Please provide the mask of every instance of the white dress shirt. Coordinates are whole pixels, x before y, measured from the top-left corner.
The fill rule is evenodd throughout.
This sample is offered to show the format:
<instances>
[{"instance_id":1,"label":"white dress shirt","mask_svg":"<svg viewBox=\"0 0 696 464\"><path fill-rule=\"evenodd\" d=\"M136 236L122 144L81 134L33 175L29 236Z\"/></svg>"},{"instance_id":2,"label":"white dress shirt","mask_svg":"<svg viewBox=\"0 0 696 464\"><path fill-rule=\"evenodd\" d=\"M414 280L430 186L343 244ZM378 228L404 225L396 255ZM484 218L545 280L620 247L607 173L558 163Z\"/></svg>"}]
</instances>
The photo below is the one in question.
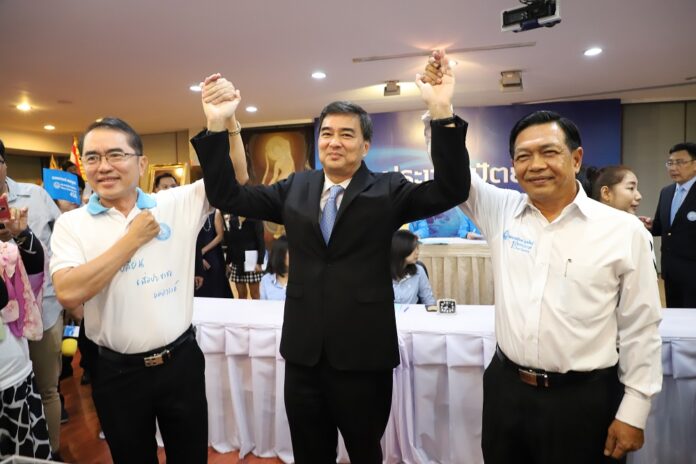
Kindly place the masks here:
<instances>
[{"instance_id":1,"label":"white dress shirt","mask_svg":"<svg viewBox=\"0 0 696 464\"><path fill-rule=\"evenodd\" d=\"M589 199L581 187L573 200L551 224L530 202L526 194L489 185L473 174L469 199L460 207L480 228L490 245L495 283L496 338L503 351L514 363L551 372L588 371L609 367L619 363L619 378L625 386L625 394L616 416L619 420L643 429L650 409L651 397L660 391L662 382L661 341L658 331L661 314L656 272L651 247L639 220L634 216Z\"/></svg>"}]
</instances>

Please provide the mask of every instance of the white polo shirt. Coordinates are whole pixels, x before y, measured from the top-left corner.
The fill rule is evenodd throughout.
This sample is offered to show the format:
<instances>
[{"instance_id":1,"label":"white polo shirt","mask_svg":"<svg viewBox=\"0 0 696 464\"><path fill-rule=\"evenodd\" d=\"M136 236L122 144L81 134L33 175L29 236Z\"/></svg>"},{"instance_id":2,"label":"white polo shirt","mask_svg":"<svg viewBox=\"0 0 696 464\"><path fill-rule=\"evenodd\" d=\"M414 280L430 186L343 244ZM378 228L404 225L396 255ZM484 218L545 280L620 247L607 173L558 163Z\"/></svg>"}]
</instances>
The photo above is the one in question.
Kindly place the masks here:
<instances>
[{"instance_id":1,"label":"white polo shirt","mask_svg":"<svg viewBox=\"0 0 696 464\"><path fill-rule=\"evenodd\" d=\"M79 266L100 256L125 234L134 218L144 209L149 209L160 225L160 234L140 248L128 263L124 265L104 289L84 304L86 335L97 344L121 353L140 353L158 348L172 342L190 326L192 320L194 276L195 246L197 236L207 215L212 211L206 197L203 181L198 181L193 184L162 191L154 195L145 194L139 188L136 205L126 217L116 209L103 207L94 193L88 205L61 215L55 225L51 242L53 253L50 266L51 275L62 269Z\"/></svg>"},{"instance_id":2,"label":"white polo shirt","mask_svg":"<svg viewBox=\"0 0 696 464\"><path fill-rule=\"evenodd\" d=\"M495 284L495 316L496 338L503 352L515 363L552 372L585 371L609 367L619 363L619 377L625 388L625 395L616 416L619 420L643 429L650 409L650 398L660 391L662 382L661 355L661 340L658 332L661 310L653 252L642 223L634 216L589 199L581 187L575 198L553 222L549 223L526 195L516 191L496 188L473 174L469 198L460 208L472 218L490 244Z\"/></svg>"}]
</instances>

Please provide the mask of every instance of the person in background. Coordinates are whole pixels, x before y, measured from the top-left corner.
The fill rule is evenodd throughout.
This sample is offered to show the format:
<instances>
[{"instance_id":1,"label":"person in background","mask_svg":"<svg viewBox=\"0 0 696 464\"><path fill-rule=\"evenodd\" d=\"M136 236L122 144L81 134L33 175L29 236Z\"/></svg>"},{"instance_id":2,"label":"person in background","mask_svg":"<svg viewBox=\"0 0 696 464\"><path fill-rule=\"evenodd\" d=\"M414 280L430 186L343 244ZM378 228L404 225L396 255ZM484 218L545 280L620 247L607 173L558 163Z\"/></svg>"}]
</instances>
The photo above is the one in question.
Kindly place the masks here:
<instances>
[{"instance_id":1,"label":"person in background","mask_svg":"<svg viewBox=\"0 0 696 464\"><path fill-rule=\"evenodd\" d=\"M14 242L0 242L0 305L1 309L0 328L0 460L16 455L41 459L48 459L57 456L52 456L42 402L37 390L29 354L28 338L35 340L40 339L43 335L40 307L37 296L41 290L44 279L44 250L39 240L27 225L27 208L19 210L11 208L11 220L3 220L2 224L14 239Z\"/></svg>"},{"instance_id":2,"label":"person in background","mask_svg":"<svg viewBox=\"0 0 696 464\"><path fill-rule=\"evenodd\" d=\"M221 244L224 236L224 230L223 217L219 210L215 210L206 219L198 235L196 244L197 250L197 258L201 262L196 264L196 278L201 278L201 285L196 285L194 296L199 297L222 298L234 298L229 283L226 277L225 268L225 260Z\"/></svg>"},{"instance_id":3,"label":"person in background","mask_svg":"<svg viewBox=\"0 0 696 464\"><path fill-rule=\"evenodd\" d=\"M436 303L428 277L424 268L418 261L419 255L419 244L417 235L405 230L398 230L393 234L391 246L391 260L390 264L395 303L404 304L417 304L432 305Z\"/></svg>"},{"instance_id":4,"label":"person in background","mask_svg":"<svg viewBox=\"0 0 696 464\"><path fill-rule=\"evenodd\" d=\"M645 226L651 231L653 236L661 236L661 272L665 285L666 306L673 308L696 308L696 288L693 277L696 273L696 187L696 143L687 142L674 145L669 152L669 159L665 164L669 174L674 183L663 188L660 193L657 209L653 219L642 217Z\"/></svg>"},{"instance_id":5,"label":"person in background","mask_svg":"<svg viewBox=\"0 0 696 464\"><path fill-rule=\"evenodd\" d=\"M226 222L225 239L227 253L226 260L231 280L234 282L240 299L256 299L260 299L259 284L263 276L262 266L264 261L266 250L263 235L263 225L262 221L232 214L228 214ZM244 268L247 255L246 251L256 251L256 262L253 269L248 271Z\"/></svg>"},{"instance_id":6,"label":"person in background","mask_svg":"<svg viewBox=\"0 0 696 464\"><path fill-rule=\"evenodd\" d=\"M51 279L45 278L41 304L44 335L40 340L29 342L29 349L38 391L41 396L46 417L51 447L54 453L58 453L60 448L60 435L61 405L58 390L59 378L62 367L61 347L63 331L63 307L57 300ZM28 217L28 226L44 247L46 261L52 256L50 242L54 224L61 212L45 189L35 184L16 182L8 176L8 169L4 144L0 140L0 194L7 194L9 206L15 208L27 208L32 212ZM0 240L6 242L12 240L12 236L7 229L0 228Z\"/></svg>"},{"instance_id":7,"label":"person in background","mask_svg":"<svg viewBox=\"0 0 696 464\"><path fill-rule=\"evenodd\" d=\"M266 274L262 278L260 284L260 299L265 300L285 300L289 269L289 263L288 242L286 236L282 235L272 243Z\"/></svg>"},{"instance_id":8,"label":"person in background","mask_svg":"<svg viewBox=\"0 0 696 464\"><path fill-rule=\"evenodd\" d=\"M628 167L621 165L609 166L598 169L594 167L587 167L586 171L586 175L591 186L591 197L595 200L608 205L614 208L636 215L642 196L638 189L638 180L636 176Z\"/></svg>"},{"instance_id":9,"label":"person in background","mask_svg":"<svg viewBox=\"0 0 696 464\"><path fill-rule=\"evenodd\" d=\"M482 234L470 218L462 212L460 208L454 208L460 220L458 232L457 236L470 240L482 240L483 238Z\"/></svg>"},{"instance_id":10,"label":"person in background","mask_svg":"<svg viewBox=\"0 0 696 464\"><path fill-rule=\"evenodd\" d=\"M156 176L153 183L153 188L152 192L156 193L162 190L167 190L173 188L178 187L178 181L173 174L168 172L165 172Z\"/></svg>"}]
</instances>

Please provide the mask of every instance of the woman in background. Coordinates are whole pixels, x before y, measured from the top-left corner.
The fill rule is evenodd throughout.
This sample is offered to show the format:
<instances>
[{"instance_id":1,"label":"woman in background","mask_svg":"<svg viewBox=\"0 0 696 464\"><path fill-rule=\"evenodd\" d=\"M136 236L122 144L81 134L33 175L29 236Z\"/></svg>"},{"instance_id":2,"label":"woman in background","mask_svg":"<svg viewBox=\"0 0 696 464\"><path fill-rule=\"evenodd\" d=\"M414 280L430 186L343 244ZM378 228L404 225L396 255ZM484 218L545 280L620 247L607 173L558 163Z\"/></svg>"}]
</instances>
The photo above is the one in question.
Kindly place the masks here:
<instances>
[{"instance_id":1,"label":"woman in background","mask_svg":"<svg viewBox=\"0 0 696 464\"><path fill-rule=\"evenodd\" d=\"M287 238L283 235L274 242L271 248L270 257L268 263L267 272L263 277L260 283L260 297L264 300L285 300L289 268L289 259Z\"/></svg>"},{"instance_id":2,"label":"woman in background","mask_svg":"<svg viewBox=\"0 0 696 464\"><path fill-rule=\"evenodd\" d=\"M196 266L196 277L202 277L202 281L198 281L194 291L194 296L199 297L224 298L234 298L225 273L225 261L222 246L224 231L223 217L219 210L215 210L206 219L198 235L196 246L200 254L196 253L196 258L201 260L200 264Z\"/></svg>"},{"instance_id":3,"label":"woman in background","mask_svg":"<svg viewBox=\"0 0 696 464\"><path fill-rule=\"evenodd\" d=\"M391 270L395 299L395 303L406 304L417 304L432 305L436 302L425 270L418 261L419 253L419 243L416 235L406 230L398 230L393 234L391 252Z\"/></svg>"},{"instance_id":4,"label":"woman in background","mask_svg":"<svg viewBox=\"0 0 696 464\"><path fill-rule=\"evenodd\" d=\"M58 449L51 452L46 422L41 398L36 388L27 339L38 340L43 334L40 307L36 297L43 286L44 254L43 247L27 225L27 208L19 210L12 208L10 220L2 220L2 227L7 229L14 238L16 245L11 242L0 242L0 304L1 309L0 328L0 460L16 455L41 459L58 458Z\"/></svg>"},{"instance_id":5,"label":"woman in background","mask_svg":"<svg viewBox=\"0 0 696 464\"><path fill-rule=\"evenodd\" d=\"M263 225L261 221L230 214L226 216L225 220L227 227L225 231L225 241L227 253L226 259L231 280L235 283L239 298L246 300L249 294L252 299L259 299L259 283L263 275L262 268L265 255L265 246L263 236ZM245 271L245 261L247 257L247 251L256 251L256 263L247 263L247 266L253 266L251 271Z\"/></svg>"},{"instance_id":6,"label":"woman in background","mask_svg":"<svg viewBox=\"0 0 696 464\"><path fill-rule=\"evenodd\" d=\"M591 187L591 197L595 200L631 214L637 214L637 209L640 203L642 196L638 190L638 181L636 176L628 167L621 165L609 166L599 169L592 167L586 168L586 175Z\"/></svg>"}]
</instances>

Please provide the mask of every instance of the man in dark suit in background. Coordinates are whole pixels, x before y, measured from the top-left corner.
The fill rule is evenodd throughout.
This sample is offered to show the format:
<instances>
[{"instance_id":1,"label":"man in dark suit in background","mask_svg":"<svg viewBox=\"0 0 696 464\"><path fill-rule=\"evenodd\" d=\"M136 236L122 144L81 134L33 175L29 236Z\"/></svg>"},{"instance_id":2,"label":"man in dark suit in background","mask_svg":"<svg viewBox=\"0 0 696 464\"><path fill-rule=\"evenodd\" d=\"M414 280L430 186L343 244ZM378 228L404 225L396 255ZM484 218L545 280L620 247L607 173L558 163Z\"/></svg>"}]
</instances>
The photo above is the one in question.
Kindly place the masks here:
<instances>
[{"instance_id":1,"label":"man in dark suit in background","mask_svg":"<svg viewBox=\"0 0 696 464\"><path fill-rule=\"evenodd\" d=\"M675 145L669 150L670 156L666 164L670 177L676 182L663 188L660 194L657 210L653 220L642 218L654 236L662 236L661 254L661 272L665 283L666 307L696 308L696 288L693 278L696 273L696 189L693 185L696 181L696 143L687 142Z\"/></svg>"},{"instance_id":2,"label":"man in dark suit in background","mask_svg":"<svg viewBox=\"0 0 696 464\"><path fill-rule=\"evenodd\" d=\"M296 173L274 185L241 186L235 182L224 121L233 115L236 105L226 106L223 87L230 83L221 79L204 87L203 100L223 103L204 106L209 128L192 139L203 169L208 198L212 205L224 211L285 225L292 269L289 274L280 352L285 359L285 405L289 421L295 463L327 463L336 461L337 428L343 436L352 463L382 463L380 442L389 416L392 392L392 369L400 363L389 261L391 236L403 224L442 212L466 200L470 182L469 160L465 145L466 123L452 114L451 104L454 80L451 73L443 77L443 84L434 88L417 78L417 84L433 118L432 155L435 172L435 180L418 184L408 182L401 173L372 173L363 161L369 150L372 130L371 120L363 108L348 102L334 102L324 109L319 120L318 150L323 169Z\"/></svg>"}]
</instances>

